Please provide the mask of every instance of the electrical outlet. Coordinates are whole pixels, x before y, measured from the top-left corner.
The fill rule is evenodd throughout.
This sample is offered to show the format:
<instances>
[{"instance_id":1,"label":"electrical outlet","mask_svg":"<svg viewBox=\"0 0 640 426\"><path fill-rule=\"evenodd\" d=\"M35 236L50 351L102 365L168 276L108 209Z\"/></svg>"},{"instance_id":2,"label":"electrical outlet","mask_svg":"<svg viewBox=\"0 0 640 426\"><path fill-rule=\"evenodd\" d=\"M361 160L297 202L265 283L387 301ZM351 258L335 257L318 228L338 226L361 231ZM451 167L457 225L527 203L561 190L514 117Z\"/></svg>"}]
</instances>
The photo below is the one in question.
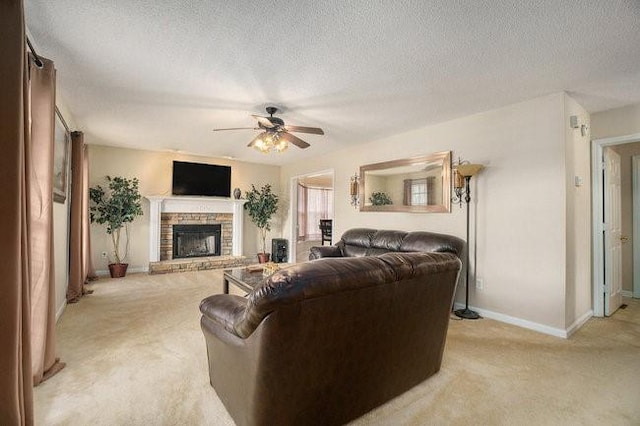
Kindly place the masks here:
<instances>
[{"instance_id":1,"label":"electrical outlet","mask_svg":"<svg viewBox=\"0 0 640 426\"><path fill-rule=\"evenodd\" d=\"M484 290L484 282L482 278L476 278L476 289L479 290Z\"/></svg>"},{"instance_id":2,"label":"electrical outlet","mask_svg":"<svg viewBox=\"0 0 640 426\"><path fill-rule=\"evenodd\" d=\"M107 253L108 252L105 251L101 252L101 257L102 259L106 259L107 257Z\"/></svg>"}]
</instances>

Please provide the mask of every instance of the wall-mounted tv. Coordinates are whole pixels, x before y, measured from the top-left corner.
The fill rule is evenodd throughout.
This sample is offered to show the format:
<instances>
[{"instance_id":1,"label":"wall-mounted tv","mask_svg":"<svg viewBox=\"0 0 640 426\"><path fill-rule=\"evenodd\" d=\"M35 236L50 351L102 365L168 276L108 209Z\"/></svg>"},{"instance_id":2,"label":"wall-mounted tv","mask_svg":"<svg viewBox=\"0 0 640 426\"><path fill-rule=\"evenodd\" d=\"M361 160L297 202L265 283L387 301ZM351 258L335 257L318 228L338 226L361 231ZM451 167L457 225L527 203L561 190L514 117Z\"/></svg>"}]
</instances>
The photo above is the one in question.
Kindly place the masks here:
<instances>
[{"instance_id":1,"label":"wall-mounted tv","mask_svg":"<svg viewBox=\"0 0 640 426\"><path fill-rule=\"evenodd\" d=\"M206 196L231 197L231 167L216 165L196 163L177 161L173 161L172 195L189 195Z\"/></svg>"}]
</instances>

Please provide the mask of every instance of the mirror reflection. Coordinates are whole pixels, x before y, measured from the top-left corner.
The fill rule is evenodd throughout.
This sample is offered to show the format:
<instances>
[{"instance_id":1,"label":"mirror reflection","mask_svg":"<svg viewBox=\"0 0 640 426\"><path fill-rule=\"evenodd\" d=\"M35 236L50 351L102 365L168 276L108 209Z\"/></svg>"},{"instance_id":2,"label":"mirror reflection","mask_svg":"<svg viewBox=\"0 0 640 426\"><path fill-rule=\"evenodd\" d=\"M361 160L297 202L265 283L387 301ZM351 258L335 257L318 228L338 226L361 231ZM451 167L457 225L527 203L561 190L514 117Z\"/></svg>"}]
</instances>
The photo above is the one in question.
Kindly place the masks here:
<instances>
[{"instance_id":1,"label":"mirror reflection","mask_svg":"<svg viewBox=\"0 0 640 426\"><path fill-rule=\"evenodd\" d=\"M394 211L417 212L450 212L451 162L451 151L367 165L360 167L360 211Z\"/></svg>"}]
</instances>

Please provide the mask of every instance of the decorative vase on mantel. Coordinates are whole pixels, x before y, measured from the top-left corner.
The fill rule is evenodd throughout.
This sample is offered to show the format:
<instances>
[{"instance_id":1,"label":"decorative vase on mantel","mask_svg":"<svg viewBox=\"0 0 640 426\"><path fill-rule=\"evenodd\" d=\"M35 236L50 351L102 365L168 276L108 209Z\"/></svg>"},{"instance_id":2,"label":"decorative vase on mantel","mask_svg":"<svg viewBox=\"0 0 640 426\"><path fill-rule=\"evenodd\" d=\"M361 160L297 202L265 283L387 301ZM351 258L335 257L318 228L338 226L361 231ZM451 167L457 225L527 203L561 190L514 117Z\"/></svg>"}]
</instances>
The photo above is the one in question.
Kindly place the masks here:
<instances>
[{"instance_id":1,"label":"decorative vase on mantel","mask_svg":"<svg viewBox=\"0 0 640 426\"><path fill-rule=\"evenodd\" d=\"M270 253L258 253L257 255L259 263L261 264L266 263L270 260Z\"/></svg>"},{"instance_id":2,"label":"decorative vase on mantel","mask_svg":"<svg viewBox=\"0 0 640 426\"><path fill-rule=\"evenodd\" d=\"M233 192L233 195L236 200L240 199L241 195L241 190L239 188L235 188Z\"/></svg>"}]
</instances>

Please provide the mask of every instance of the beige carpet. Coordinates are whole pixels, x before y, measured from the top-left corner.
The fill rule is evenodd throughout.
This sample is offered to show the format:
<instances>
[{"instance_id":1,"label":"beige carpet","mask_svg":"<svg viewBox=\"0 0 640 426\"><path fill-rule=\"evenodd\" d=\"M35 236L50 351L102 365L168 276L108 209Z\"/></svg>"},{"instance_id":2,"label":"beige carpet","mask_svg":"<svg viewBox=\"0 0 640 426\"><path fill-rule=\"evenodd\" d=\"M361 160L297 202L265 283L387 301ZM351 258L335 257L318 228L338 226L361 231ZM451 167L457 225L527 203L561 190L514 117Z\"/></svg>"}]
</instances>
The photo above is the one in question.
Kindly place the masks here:
<instances>
[{"instance_id":1,"label":"beige carpet","mask_svg":"<svg viewBox=\"0 0 640 426\"><path fill-rule=\"evenodd\" d=\"M58 325L58 354L67 365L64 370L34 390L37 425L233 425L232 421L208 381L205 344L199 325L198 304L202 298L221 291L221 271L207 271L155 276L137 274L118 280L104 279L91 286L96 291L77 304L68 306ZM640 302L625 300L630 306L608 319L592 319L568 341L485 319L477 321L451 321L442 369L437 375L385 405L354 421L353 425L625 425L640 424Z\"/></svg>"}]
</instances>

